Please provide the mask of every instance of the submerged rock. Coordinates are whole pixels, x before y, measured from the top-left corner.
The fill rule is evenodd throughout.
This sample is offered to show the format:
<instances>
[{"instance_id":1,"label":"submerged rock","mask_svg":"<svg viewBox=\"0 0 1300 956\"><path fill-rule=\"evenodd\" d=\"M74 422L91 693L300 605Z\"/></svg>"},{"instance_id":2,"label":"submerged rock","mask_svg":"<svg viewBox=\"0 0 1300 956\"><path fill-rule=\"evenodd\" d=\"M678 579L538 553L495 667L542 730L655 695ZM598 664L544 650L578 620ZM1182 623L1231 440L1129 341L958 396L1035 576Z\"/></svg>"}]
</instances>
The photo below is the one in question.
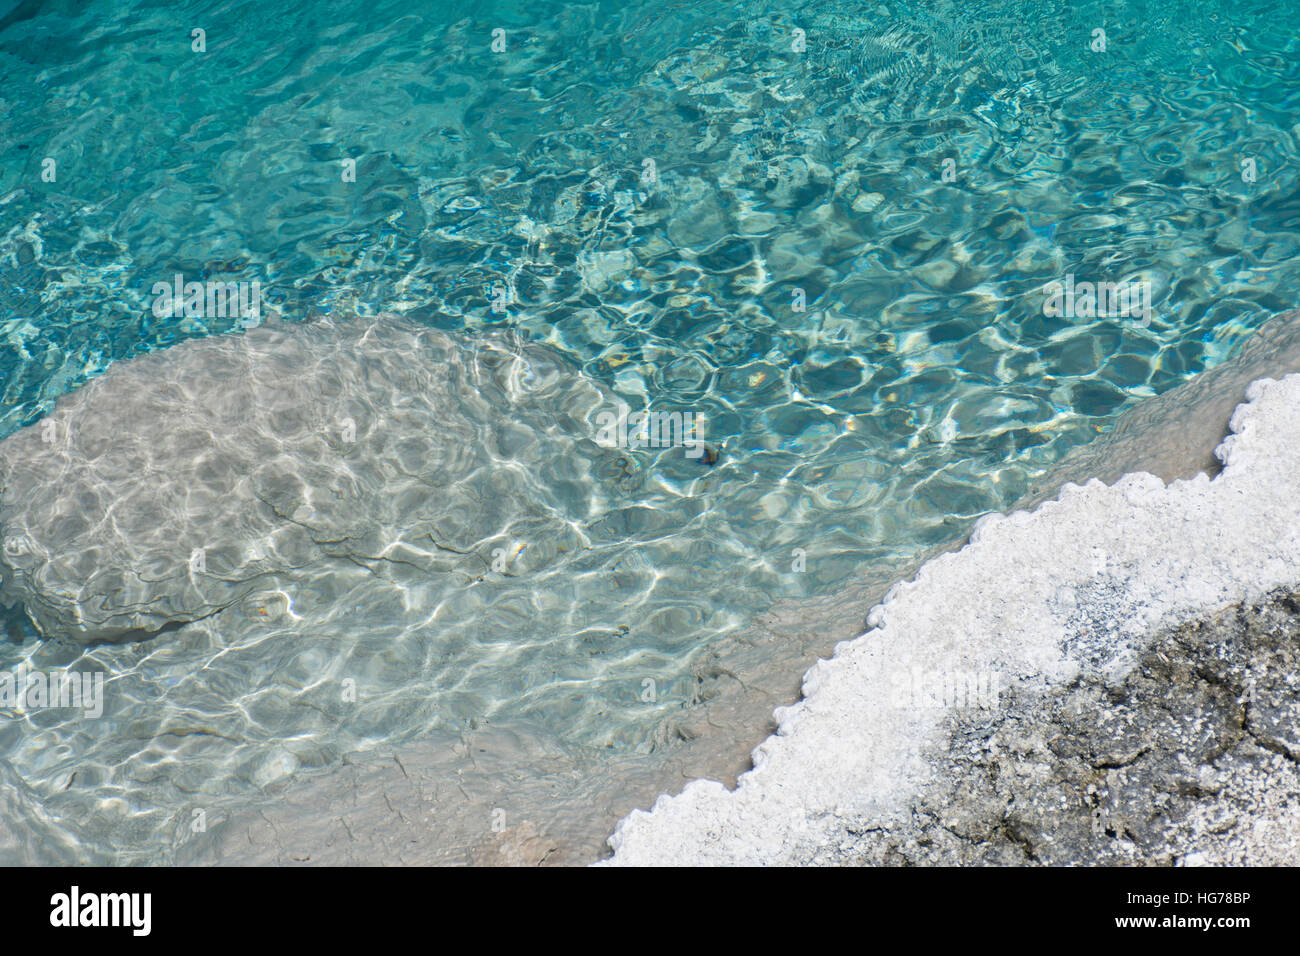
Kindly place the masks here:
<instances>
[{"instance_id":1,"label":"submerged rock","mask_svg":"<svg viewBox=\"0 0 1300 956\"><path fill-rule=\"evenodd\" d=\"M588 473L602 454L593 419L608 397L550 349L494 334L462 339L400 318L385 317L258 328L243 335L202 339L116 364L104 375L60 400L50 416L0 442L0 601L21 604L42 634L84 641L137 639L250 600L251 613L284 614L280 584L341 560L396 576L454 572L469 580L490 570L498 547L516 570L545 561L548 551L576 544L576 527L594 505ZM511 543L529 541L526 553Z\"/></svg>"}]
</instances>

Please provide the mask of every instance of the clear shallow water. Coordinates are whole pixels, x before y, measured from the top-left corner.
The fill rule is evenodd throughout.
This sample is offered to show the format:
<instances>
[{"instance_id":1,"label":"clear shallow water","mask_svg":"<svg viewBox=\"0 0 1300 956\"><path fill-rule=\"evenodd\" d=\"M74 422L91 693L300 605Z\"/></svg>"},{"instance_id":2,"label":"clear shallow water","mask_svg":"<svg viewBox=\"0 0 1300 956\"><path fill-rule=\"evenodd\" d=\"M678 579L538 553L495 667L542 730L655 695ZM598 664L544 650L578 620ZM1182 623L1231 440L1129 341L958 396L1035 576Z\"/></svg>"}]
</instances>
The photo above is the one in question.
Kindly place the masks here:
<instances>
[{"instance_id":1,"label":"clear shallow water","mask_svg":"<svg viewBox=\"0 0 1300 956\"><path fill-rule=\"evenodd\" d=\"M550 4L423 5L330 3L327 14L289 4L17 6L0 27L0 310L0 432L11 433L114 360L231 329L231 320L155 319L150 287L174 275L257 280L283 317L391 311L467 336L501 326L554 346L581 372L638 406L700 413L721 458L703 473L645 451L572 493L610 502L584 525L581 554L446 597L434 624L424 608L388 619L336 612L306 640L270 627L238 636L185 627L146 644L76 651L24 638L0 651L0 665L70 663L114 674L106 716L89 722L51 711L0 720L0 755L58 817L83 823L98 848L131 860L166 856L156 834L193 798L235 800L297 772L332 766L341 754L486 720L529 720L583 747L653 751L663 716L690 704L689 664L702 648L783 597L827 592L867 562L900 562L1019 497L1028 480L1135 402L1226 358L1270 314L1296 305L1296 115L1300 100L1299 12L1266 4ZM1154 320L1044 318L1041 287L1069 273L1090 281L1141 278L1154 288ZM339 668L365 681L364 707L326 707L320 676ZM500 285L510 292L505 316L490 311L488 294ZM1241 181L1242 157L1257 157L1259 182ZM207 54L189 51L193 27L207 29ZM357 159L357 183L340 181L341 158ZM1107 29L1107 53L1087 49L1095 27ZM43 157L57 159L57 182L40 182ZM507 30L504 54L489 50L494 27ZM807 552L807 572L791 573L792 549ZM807 30L807 52L790 51L794 28ZM956 157L956 181L941 179L943 158ZM641 701L644 679L657 681L657 701Z\"/></svg>"}]
</instances>

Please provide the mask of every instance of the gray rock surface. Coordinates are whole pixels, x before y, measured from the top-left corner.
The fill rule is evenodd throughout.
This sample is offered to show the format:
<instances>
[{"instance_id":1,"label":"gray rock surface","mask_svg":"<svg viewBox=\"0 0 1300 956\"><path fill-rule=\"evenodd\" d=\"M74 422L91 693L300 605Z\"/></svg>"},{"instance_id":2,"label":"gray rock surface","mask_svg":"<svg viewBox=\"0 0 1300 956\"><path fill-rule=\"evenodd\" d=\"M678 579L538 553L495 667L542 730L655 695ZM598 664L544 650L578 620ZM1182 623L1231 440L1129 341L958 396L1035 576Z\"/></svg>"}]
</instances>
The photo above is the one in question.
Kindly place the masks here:
<instances>
[{"instance_id":1,"label":"gray rock surface","mask_svg":"<svg viewBox=\"0 0 1300 956\"><path fill-rule=\"evenodd\" d=\"M1300 593L1288 587L1249 605L1236 605L1157 635L1132 671L1116 682L1091 674L1045 695L1011 687L994 708L975 708L951 717L942 744L934 750L937 784L915 800L903 823L863 833L846 853L831 844L813 859L823 863L986 865L1294 865L1300 861Z\"/></svg>"}]
</instances>

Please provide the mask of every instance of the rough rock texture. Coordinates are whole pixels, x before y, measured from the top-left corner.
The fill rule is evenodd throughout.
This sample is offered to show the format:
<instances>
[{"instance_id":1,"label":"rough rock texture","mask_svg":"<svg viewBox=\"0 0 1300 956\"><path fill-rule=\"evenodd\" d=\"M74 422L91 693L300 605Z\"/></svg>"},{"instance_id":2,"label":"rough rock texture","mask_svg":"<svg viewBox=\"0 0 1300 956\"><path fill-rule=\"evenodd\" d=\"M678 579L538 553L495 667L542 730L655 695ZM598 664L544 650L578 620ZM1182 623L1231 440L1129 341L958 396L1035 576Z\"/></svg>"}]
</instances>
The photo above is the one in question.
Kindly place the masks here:
<instances>
[{"instance_id":1,"label":"rough rock texture","mask_svg":"<svg viewBox=\"0 0 1300 956\"><path fill-rule=\"evenodd\" d=\"M487 570L491 549L481 545L507 530L538 544L514 565L545 564L553 550L573 544L576 501L563 491L599 454L589 416L608 400L549 349L489 335L468 342L394 317L255 329L243 335L206 338L114 365L110 372L60 400L52 416L0 442L1 601L22 604L43 634L84 641L132 639L214 614L256 591L272 591L297 569L342 561L391 573L454 571L467 578Z\"/></svg>"},{"instance_id":2,"label":"rough rock texture","mask_svg":"<svg viewBox=\"0 0 1300 956\"><path fill-rule=\"evenodd\" d=\"M1233 607L1163 633L1144 653L1137 666L1118 682L1089 675L1045 695L1011 690L995 706L953 714L942 746L933 751L938 782L914 801L903 824L866 833L845 853L832 845L814 857L818 862L889 864L995 864L1294 865L1300 861L1300 592L1282 588L1264 601Z\"/></svg>"},{"instance_id":3,"label":"rough rock texture","mask_svg":"<svg viewBox=\"0 0 1300 956\"><path fill-rule=\"evenodd\" d=\"M754 751L754 769L741 777L734 792L710 780L692 782L678 796L662 796L649 813L636 811L620 823L611 840L619 864L718 864L799 863L865 851L864 834L903 827L916 796L935 785L944 769L932 754L944 735L951 703L933 689L961 674L966 682L1007 689L1014 694L1041 694L1078 680L1118 684L1144 656L1154 633L1296 581L1300 566L1300 376L1254 382L1229 423L1233 433L1217 450L1224 471L1166 485L1150 474L1130 474L1108 488L1099 481L1070 486L1035 511L987 517L978 524L966 548L928 562L912 581L896 586L868 617L869 632L838 647L835 656L814 666L805 677L803 701L778 711L779 731Z\"/></svg>"}]
</instances>

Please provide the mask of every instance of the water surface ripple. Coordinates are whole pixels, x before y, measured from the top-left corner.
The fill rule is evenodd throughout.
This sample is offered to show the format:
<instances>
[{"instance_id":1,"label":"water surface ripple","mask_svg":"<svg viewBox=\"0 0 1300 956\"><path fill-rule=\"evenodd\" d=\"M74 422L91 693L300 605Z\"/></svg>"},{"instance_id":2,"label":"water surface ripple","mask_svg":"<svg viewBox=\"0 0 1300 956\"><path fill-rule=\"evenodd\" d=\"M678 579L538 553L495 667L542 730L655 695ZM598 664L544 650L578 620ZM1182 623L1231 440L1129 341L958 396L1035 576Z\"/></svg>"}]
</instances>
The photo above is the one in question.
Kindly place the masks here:
<instances>
[{"instance_id":1,"label":"water surface ripple","mask_svg":"<svg viewBox=\"0 0 1300 956\"><path fill-rule=\"evenodd\" d=\"M105 716L91 722L61 711L0 714L0 767L31 827L76 826L84 857L163 862L174 852L169 828L195 805L220 806L336 763L345 755L500 720L530 723L584 750L651 754L669 746L658 731L668 714L693 705L692 660L779 599L828 593L863 565L905 561L1013 501L1060 456L1106 429L1123 409L1230 357L1256 326L1297 302L1300 7L1260 2L743 2L443 3L366 1L0 4L0 436L37 421L55 401L122 359L236 329L230 318L155 318L150 288L173 277L261 281L267 303L289 323L389 312L469 339L498 328L551 347L572 368L631 407L689 411L704 419L713 462L685 459L680 449L633 451L563 488L576 514L598 499L602 510L572 532L581 552L443 595L432 630L427 607L346 614L337 606L289 643L276 628L226 634L192 624L143 643L82 648L45 640L15 619L0 665L69 666L111 674ZM1150 282L1153 319L1045 317L1042 285L1070 274L1085 280ZM372 689L364 706L320 708L318 682L342 666ZM524 509L487 539L553 555L557 542L528 540ZM206 53L191 51L193 28L206 30ZM1242 159L1256 161L1257 182L1242 181ZM44 158L57 161L56 181L41 180ZM1108 50L1089 49L1099 27Z\"/></svg>"}]
</instances>

